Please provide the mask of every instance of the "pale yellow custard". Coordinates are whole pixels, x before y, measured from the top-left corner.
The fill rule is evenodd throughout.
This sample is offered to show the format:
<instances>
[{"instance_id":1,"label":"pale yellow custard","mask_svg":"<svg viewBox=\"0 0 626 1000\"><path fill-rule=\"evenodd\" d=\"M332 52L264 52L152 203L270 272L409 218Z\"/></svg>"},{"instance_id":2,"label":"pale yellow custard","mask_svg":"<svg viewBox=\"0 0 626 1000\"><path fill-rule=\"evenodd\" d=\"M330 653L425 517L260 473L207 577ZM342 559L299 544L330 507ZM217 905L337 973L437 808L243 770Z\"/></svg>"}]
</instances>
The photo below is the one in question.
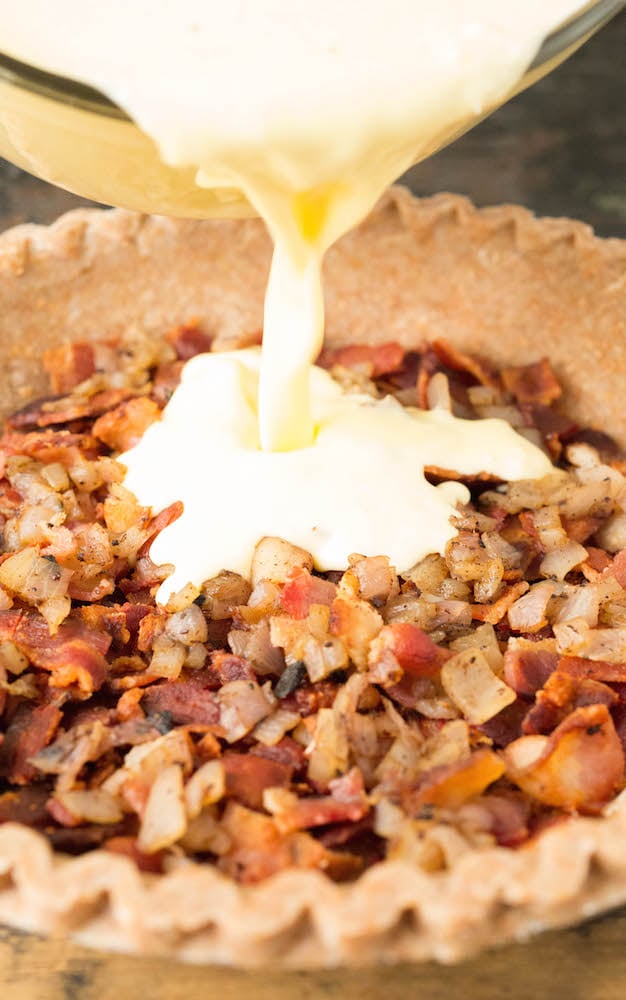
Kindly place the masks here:
<instances>
[{"instance_id":1,"label":"pale yellow custard","mask_svg":"<svg viewBox=\"0 0 626 1000\"><path fill-rule=\"evenodd\" d=\"M401 413L392 403L371 404L331 391L327 376L310 371L323 339L321 264L326 248L367 214L390 181L439 146L442 137L496 104L515 86L550 31L582 6L581 0L388 0L363 4L362 0L229 0L132 1L87 6L80 0L23 0L0 11L1 47L11 55L96 86L122 106L156 142L165 163L195 168L197 185L229 195L241 191L267 224L276 245L267 294L258 393L256 354L242 354L240 362L210 356L191 364L161 423L150 429L144 443L125 457L130 489L153 508L182 498L186 516L155 544L152 557L177 565L160 598L189 579L197 582L222 568L245 570L260 534L278 534L311 550L320 568L337 568L352 551L389 554L402 569L428 551L439 551L453 532L448 520L453 502L467 497L459 485L434 490L422 478L424 461L465 472L489 471L503 477L524 478L545 473L550 463L540 451L496 421L468 428L444 414ZM210 485L192 470L217 454L225 496L208 521L201 514ZM228 474L250 492L244 508L228 501ZM263 507L267 498L288 496L291 502ZM410 519L420 522L419 540L406 529ZM363 475L376 482L372 490L362 488Z\"/></svg>"}]
</instances>

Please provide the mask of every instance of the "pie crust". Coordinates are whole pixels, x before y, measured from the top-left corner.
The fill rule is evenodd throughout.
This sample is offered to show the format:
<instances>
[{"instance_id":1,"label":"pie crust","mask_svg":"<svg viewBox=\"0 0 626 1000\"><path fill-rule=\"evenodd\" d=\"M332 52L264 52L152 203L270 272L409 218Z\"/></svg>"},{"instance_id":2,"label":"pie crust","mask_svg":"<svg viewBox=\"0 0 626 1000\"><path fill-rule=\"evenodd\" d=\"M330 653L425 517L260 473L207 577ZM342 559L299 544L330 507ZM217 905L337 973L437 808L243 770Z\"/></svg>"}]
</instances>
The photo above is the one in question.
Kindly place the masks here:
<instances>
[{"instance_id":1,"label":"pie crust","mask_svg":"<svg viewBox=\"0 0 626 1000\"><path fill-rule=\"evenodd\" d=\"M626 901L626 792L599 819L569 819L522 849L488 848L467 852L448 872L428 874L397 862L380 862L351 885L336 885L317 871L284 871L257 886L239 886L210 867L189 862L163 876L141 874L127 858L97 851L72 859L53 853L41 834L13 823L0 827L0 920L29 930L61 931L93 946L237 965L312 966L430 959L452 962L488 946L578 921ZM436 335L489 355L496 364L525 362L549 354L568 394L568 410L587 424L605 429L626 446L626 241L596 239L586 225L565 220L537 220L521 208L506 206L477 211L463 198L444 194L420 202L398 187L388 192L365 222L329 252L326 262L327 340L333 344L395 339L409 346ZM271 246L259 221L177 221L128 213L78 210L50 227L21 226L0 237L0 363L5 373L2 407L8 413L45 387L39 361L42 350L70 339L100 338L134 324L156 332L195 319L216 336L220 346L233 346L258 337Z\"/></svg>"}]
</instances>

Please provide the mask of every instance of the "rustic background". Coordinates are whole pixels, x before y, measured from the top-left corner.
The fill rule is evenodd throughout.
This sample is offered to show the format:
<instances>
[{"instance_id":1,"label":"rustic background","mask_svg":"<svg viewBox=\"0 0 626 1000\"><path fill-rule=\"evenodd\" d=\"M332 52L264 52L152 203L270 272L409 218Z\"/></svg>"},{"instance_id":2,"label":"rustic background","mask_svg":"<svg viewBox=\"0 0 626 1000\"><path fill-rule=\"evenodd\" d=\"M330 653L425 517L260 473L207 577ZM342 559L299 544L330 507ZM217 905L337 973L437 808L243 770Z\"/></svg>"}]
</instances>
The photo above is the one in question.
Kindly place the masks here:
<instances>
[{"instance_id":1,"label":"rustic background","mask_svg":"<svg viewBox=\"0 0 626 1000\"><path fill-rule=\"evenodd\" d=\"M416 194L428 194L443 190L465 193L479 205L511 201L523 204L540 214L573 216L591 224L600 235L626 237L626 10L558 70L521 95L446 150L412 170L407 179ZM70 208L90 203L23 173L4 161L0 161L0 229L25 221L48 222Z\"/></svg>"},{"instance_id":2,"label":"rustic background","mask_svg":"<svg viewBox=\"0 0 626 1000\"><path fill-rule=\"evenodd\" d=\"M144 993L158 1000L193 1000L220 995L226 1000L292 1000L394 1000L414 995L422 1000L530 1000L551 1000L564 995L573 1000L622 1000L626 995L626 910L619 915L568 932L547 935L530 946L515 946L450 970L432 966L314 974L256 975L220 970L173 968L170 963L97 955L66 942L48 941L0 928L0 986L12 1000L119 1000ZM411 171L408 181L418 195L446 189L464 193L480 205L509 201L521 203L543 215L569 215L590 223L603 236L626 236L626 11L554 74L506 106L450 148ZM26 221L49 222L70 208L89 203L27 175L0 160L0 229Z\"/></svg>"}]
</instances>

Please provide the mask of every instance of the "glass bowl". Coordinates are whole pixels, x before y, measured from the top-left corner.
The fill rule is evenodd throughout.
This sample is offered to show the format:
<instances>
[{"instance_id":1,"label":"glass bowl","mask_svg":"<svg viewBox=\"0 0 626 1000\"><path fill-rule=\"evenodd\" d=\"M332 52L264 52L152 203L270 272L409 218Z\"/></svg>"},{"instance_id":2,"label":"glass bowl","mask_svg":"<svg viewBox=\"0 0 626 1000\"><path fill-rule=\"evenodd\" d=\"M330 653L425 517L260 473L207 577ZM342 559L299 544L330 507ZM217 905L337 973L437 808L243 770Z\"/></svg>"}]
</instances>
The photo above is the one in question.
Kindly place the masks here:
<instances>
[{"instance_id":1,"label":"glass bowl","mask_svg":"<svg viewBox=\"0 0 626 1000\"><path fill-rule=\"evenodd\" d=\"M191 218L253 215L251 207L237 190L213 192L195 185L195 168L176 168L162 164L155 144L120 108L92 88L21 63L0 53L0 155L45 180L92 200L145 212ZM507 98L529 86L564 60L625 5L626 0L597 0L588 4L574 17L550 35L522 79ZM439 138L439 146L445 145L476 123L477 118L461 123ZM495 108L489 108L479 117L485 117Z\"/></svg>"}]
</instances>

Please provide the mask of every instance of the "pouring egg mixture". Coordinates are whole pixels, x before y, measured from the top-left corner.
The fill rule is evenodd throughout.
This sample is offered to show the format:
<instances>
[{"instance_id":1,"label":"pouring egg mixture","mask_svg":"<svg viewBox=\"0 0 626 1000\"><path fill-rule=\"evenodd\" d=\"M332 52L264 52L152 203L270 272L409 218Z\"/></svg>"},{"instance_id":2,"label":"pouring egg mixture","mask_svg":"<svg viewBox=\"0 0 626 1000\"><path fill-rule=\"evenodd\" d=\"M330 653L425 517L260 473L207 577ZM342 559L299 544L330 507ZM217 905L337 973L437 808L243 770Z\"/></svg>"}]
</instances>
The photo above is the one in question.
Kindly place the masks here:
<instances>
[{"instance_id":1,"label":"pouring egg mixture","mask_svg":"<svg viewBox=\"0 0 626 1000\"><path fill-rule=\"evenodd\" d=\"M500 420L461 420L442 410L423 412L342 388L314 364L323 342L322 258L327 248L368 213L388 185L457 130L501 101L523 75L548 33L582 6L579 0L540 2L389 0L385 4L319 1L314 8L300 1L216 4L199 0L168 4L112 2L86 12L79 0L26 0L2 13L3 49L13 57L95 86L124 108L155 142L165 163L197 168L196 183L207 189L207 216L216 194L226 200L238 191L266 222L275 245L266 298L262 349L203 355L191 361L161 420L150 427L139 444L122 455L128 489L154 511L182 500L183 516L162 531L152 549L153 560L176 567L156 595L162 604L188 582L197 585L227 567L248 576L255 543L265 535L281 536L311 552L318 570L344 568L351 553L388 554L401 572L430 552L442 552L455 533L449 518L470 495L462 483L429 484L423 467L433 463L469 475L485 472L502 479L540 478L552 468L544 453ZM233 485L228 504L211 487L211 470L218 464Z\"/></svg>"}]
</instances>

